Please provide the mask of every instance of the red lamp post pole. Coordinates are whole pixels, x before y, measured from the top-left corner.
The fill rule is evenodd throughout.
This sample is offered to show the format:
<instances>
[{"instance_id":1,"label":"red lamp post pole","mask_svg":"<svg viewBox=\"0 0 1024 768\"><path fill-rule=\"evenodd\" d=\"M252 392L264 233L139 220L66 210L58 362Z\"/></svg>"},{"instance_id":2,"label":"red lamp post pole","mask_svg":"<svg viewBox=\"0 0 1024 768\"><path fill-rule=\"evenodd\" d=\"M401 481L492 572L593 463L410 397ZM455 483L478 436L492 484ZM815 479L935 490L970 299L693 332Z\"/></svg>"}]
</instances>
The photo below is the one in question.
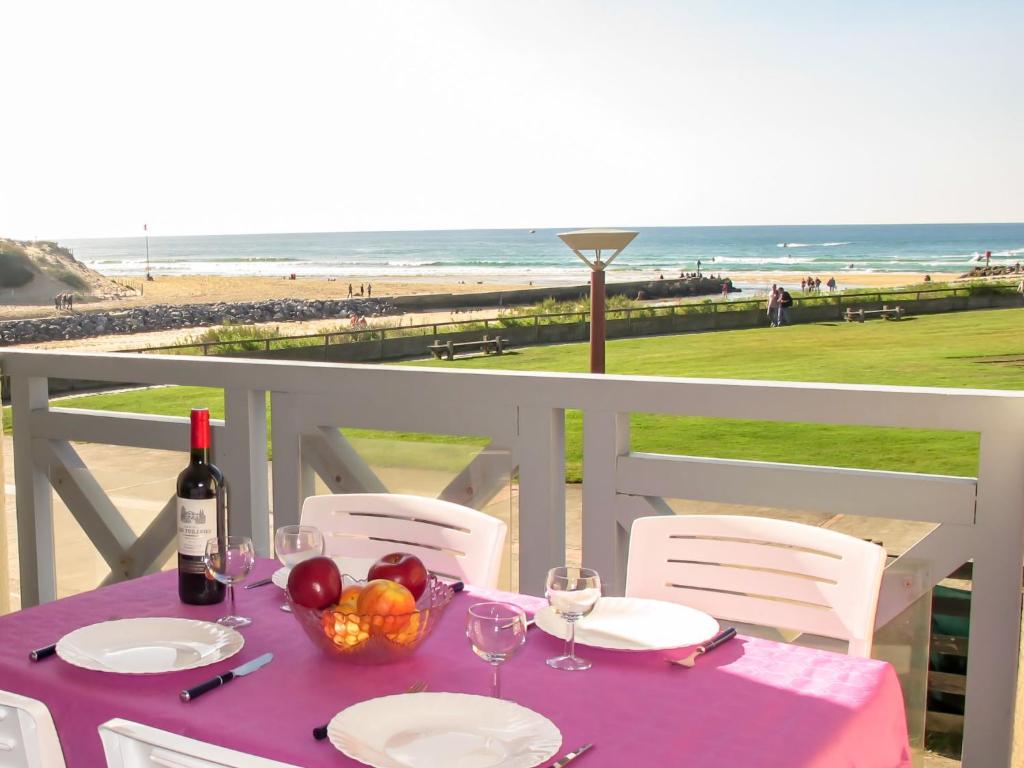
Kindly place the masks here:
<instances>
[{"instance_id":1,"label":"red lamp post pole","mask_svg":"<svg viewBox=\"0 0 1024 768\"><path fill-rule=\"evenodd\" d=\"M590 373L605 373L605 273L603 269L592 269L591 276L591 306L590 329Z\"/></svg>"}]
</instances>

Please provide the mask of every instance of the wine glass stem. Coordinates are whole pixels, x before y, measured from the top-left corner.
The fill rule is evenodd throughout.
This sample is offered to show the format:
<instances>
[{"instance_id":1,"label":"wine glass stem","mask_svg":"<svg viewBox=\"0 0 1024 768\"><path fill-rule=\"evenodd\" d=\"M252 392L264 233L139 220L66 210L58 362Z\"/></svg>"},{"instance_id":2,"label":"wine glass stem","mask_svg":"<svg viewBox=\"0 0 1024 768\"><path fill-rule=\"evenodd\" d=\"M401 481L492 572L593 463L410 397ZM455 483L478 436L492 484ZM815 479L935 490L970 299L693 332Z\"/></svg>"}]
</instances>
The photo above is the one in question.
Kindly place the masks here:
<instances>
[{"instance_id":1,"label":"wine glass stem","mask_svg":"<svg viewBox=\"0 0 1024 768\"><path fill-rule=\"evenodd\" d=\"M575 658L575 628L576 620L569 621L570 627L570 635L567 641L567 654L569 658Z\"/></svg>"},{"instance_id":2,"label":"wine glass stem","mask_svg":"<svg viewBox=\"0 0 1024 768\"><path fill-rule=\"evenodd\" d=\"M500 687L500 677L499 672L500 668L500 664L496 663L492 663L492 697L497 698L501 698Z\"/></svg>"},{"instance_id":3,"label":"wine glass stem","mask_svg":"<svg viewBox=\"0 0 1024 768\"><path fill-rule=\"evenodd\" d=\"M228 589L230 605L230 615L235 616L237 615L235 604L235 598L234 587L233 583L228 583Z\"/></svg>"}]
</instances>

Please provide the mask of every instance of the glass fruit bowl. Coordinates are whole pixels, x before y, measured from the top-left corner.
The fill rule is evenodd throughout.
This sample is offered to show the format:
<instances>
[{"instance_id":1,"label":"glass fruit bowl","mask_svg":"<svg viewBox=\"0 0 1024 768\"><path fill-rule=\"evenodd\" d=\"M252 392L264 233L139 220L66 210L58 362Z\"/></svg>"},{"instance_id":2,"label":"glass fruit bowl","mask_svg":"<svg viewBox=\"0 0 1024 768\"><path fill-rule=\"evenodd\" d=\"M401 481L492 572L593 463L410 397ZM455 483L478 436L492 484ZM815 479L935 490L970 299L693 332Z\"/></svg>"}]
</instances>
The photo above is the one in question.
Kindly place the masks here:
<instances>
[{"instance_id":1,"label":"glass fruit bowl","mask_svg":"<svg viewBox=\"0 0 1024 768\"><path fill-rule=\"evenodd\" d=\"M398 614L362 614L355 612L344 612L337 607L320 610L311 609L294 603L285 589L285 596L294 616L314 644L336 659L358 664L384 664L400 660L412 654L433 630L455 593L450 585L431 575L426 589L417 602L415 611ZM343 592L353 586L364 586L366 582L343 575Z\"/></svg>"}]
</instances>

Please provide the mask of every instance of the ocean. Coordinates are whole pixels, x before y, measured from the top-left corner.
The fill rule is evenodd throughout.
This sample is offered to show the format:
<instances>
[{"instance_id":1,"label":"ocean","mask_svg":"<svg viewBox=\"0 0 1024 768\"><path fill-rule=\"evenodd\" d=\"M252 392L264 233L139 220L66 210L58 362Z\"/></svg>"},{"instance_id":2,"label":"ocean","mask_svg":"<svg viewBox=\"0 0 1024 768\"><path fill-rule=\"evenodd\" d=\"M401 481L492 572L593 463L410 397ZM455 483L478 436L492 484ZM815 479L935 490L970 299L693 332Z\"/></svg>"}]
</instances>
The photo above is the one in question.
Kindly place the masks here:
<instances>
[{"instance_id":1,"label":"ocean","mask_svg":"<svg viewBox=\"0 0 1024 768\"><path fill-rule=\"evenodd\" d=\"M585 268L556 236L558 229L528 230L478 230L188 236L149 236L149 265L154 275L269 276L324 276L355 280L391 278L395 280L557 284L585 282ZM1010 265L1024 259L1024 223L1002 224L843 225L692 227L638 228L639 235L609 268L608 280L619 281L676 277L679 272L695 272L698 259L705 273L756 272L801 272L827 279L834 275L846 285L856 285L858 274L886 272L965 273L991 250L993 265ZM146 244L143 237L127 238L62 240L80 261L106 275L137 276L146 272Z\"/></svg>"}]
</instances>

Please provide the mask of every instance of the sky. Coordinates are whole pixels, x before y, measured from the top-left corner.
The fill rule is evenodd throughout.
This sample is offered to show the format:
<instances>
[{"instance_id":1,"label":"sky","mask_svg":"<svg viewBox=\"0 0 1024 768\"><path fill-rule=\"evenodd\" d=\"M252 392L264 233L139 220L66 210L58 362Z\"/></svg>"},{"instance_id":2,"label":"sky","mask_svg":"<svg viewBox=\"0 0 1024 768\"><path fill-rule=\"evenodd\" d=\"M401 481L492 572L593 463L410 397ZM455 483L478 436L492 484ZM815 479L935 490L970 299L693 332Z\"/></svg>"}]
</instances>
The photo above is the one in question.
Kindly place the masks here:
<instances>
[{"instance_id":1,"label":"sky","mask_svg":"<svg viewBox=\"0 0 1024 768\"><path fill-rule=\"evenodd\" d=\"M0 12L0 236L31 238L139 236L145 223L151 235L539 227L1024 221L1024 2L761 0L576 2L572 0L313 2L2 0Z\"/></svg>"}]
</instances>

